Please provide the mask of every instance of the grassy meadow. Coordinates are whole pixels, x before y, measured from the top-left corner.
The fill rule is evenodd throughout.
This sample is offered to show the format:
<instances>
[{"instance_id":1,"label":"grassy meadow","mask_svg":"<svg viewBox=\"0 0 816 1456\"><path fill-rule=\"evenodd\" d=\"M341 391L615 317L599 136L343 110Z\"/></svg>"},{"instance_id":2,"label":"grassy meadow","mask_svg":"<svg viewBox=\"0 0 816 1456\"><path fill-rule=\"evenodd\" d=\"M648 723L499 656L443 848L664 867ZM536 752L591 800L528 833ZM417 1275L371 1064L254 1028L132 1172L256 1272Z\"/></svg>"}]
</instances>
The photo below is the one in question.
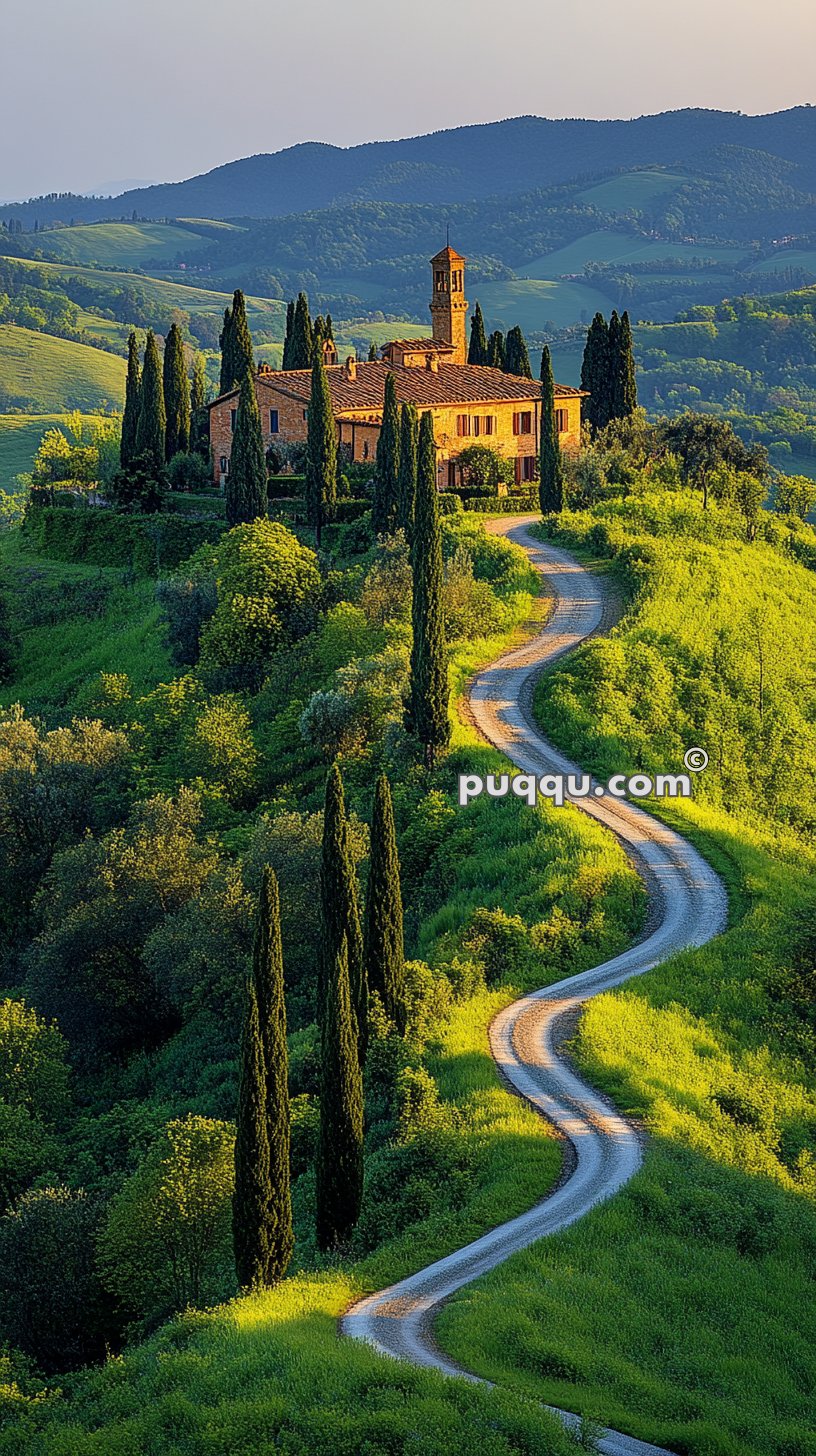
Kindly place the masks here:
<instances>
[{"instance_id":1,"label":"grassy meadow","mask_svg":"<svg viewBox=\"0 0 816 1456\"><path fill-rule=\"evenodd\" d=\"M11 325L0 325L0 399L5 410L13 409L18 401L29 411L43 414L76 410L88 413L121 408L124 392L126 360L104 350Z\"/></svg>"},{"instance_id":2,"label":"grassy meadow","mask_svg":"<svg viewBox=\"0 0 816 1456\"><path fill-rule=\"evenodd\" d=\"M29 471L43 435L49 429L67 426L69 418L64 412L40 415L18 414L0 414L0 490L8 491L13 489L16 475ZM82 414L83 424L91 425L103 418L98 414Z\"/></svg>"},{"instance_id":3,"label":"grassy meadow","mask_svg":"<svg viewBox=\"0 0 816 1456\"><path fill-rule=\"evenodd\" d=\"M614 770L676 768L685 746L705 746L712 759L692 801L676 801L665 816L693 838L725 877L732 894L732 921L725 935L588 1004L571 1050L580 1068L648 1131L644 1168L623 1192L572 1229L518 1256L448 1304L439 1323L440 1341L457 1358L494 1381L695 1456L811 1456L816 1444L808 1425L812 1402L816 1315L811 1276L816 1250L816 1080L813 1073L812 910L816 897L812 632L803 626L816 620L816 579L768 539L747 546L727 512L702 513L698 498L633 497L563 521L563 544L609 558L631 600L626 615L608 639L596 639L540 682L535 709L546 731L569 754L602 777Z\"/></svg>"},{"instance_id":4,"label":"grassy meadow","mask_svg":"<svg viewBox=\"0 0 816 1456\"><path fill-rule=\"evenodd\" d=\"M163 223L149 222L108 222L51 229L39 235L39 244L47 253L56 255L67 262L119 268L143 268L170 263L180 254L191 253L206 245L210 238L206 233Z\"/></svg>"}]
</instances>

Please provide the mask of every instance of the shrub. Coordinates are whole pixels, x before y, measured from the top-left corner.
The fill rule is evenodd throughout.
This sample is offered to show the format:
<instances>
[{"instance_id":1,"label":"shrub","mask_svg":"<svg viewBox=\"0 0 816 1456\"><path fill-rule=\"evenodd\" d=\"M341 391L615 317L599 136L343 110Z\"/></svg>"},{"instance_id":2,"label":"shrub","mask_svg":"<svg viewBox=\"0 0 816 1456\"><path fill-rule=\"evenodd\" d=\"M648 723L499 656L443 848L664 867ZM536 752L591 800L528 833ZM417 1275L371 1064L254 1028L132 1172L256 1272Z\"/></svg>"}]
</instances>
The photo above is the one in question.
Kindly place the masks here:
<instances>
[{"instance_id":1,"label":"shrub","mask_svg":"<svg viewBox=\"0 0 816 1456\"><path fill-rule=\"evenodd\" d=\"M101 508L67 510L63 508L30 506L26 513L24 530L39 554L53 559L107 567L118 566L129 567L143 575L158 575L190 557L203 543L217 540L225 527L217 520L191 520L167 513L149 518L127 515Z\"/></svg>"},{"instance_id":2,"label":"shrub","mask_svg":"<svg viewBox=\"0 0 816 1456\"><path fill-rule=\"evenodd\" d=\"M512 485L514 478L514 463L498 451L488 446L474 444L461 451L457 457L457 461L462 477L462 493L490 496L500 494L499 487Z\"/></svg>"},{"instance_id":3,"label":"shrub","mask_svg":"<svg viewBox=\"0 0 816 1456\"><path fill-rule=\"evenodd\" d=\"M171 489L175 491L194 492L204 490L212 484L212 474L207 461L197 452L178 452L170 459L167 469Z\"/></svg>"},{"instance_id":4,"label":"shrub","mask_svg":"<svg viewBox=\"0 0 816 1456\"><path fill-rule=\"evenodd\" d=\"M94 1243L100 1220L100 1207L83 1192L57 1187L30 1191L22 1196L13 1210L0 1219L0 1316L6 1336L48 1374L70 1369L103 1357L111 1323L96 1267Z\"/></svg>"},{"instance_id":5,"label":"shrub","mask_svg":"<svg viewBox=\"0 0 816 1456\"><path fill-rule=\"evenodd\" d=\"M473 913L464 941L465 947L484 967L486 981L489 987L507 981L516 984L523 984L528 974L531 960L531 945L527 928L519 915L508 916L502 909L490 910L480 906Z\"/></svg>"},{"instance_id":6,"label":"shrub","mask_svg":"<svg viewBox=\"0 0 816 1456\"><path fill-rule=\"evenodd\" d=\"M455 515L463 510L462 498L459 494L452 492L440 492L438 498L439 511L441 515Z\"/></svg>"},{"instance_id":7,"label":"shrub","mask_svg":"<svg viewBox=\"0 0 816 1456\"><path fill-rule=\"evenodd\" d=\"M201 636L201 663L210 668L239 669L239 675L255 681L264 662L280 647L305 635L315 627L321 606L322 585L315 554L282 525L261 519L234 527L215 547L203 548L192 565L211 569L217 580L217 608L211 619L205 624Z\"/></svg>"},{"instance_id":8,"label":"shrub","mask_svg":"<svg viewBox=\"0 0 816 1456\"><path fill-rule=\"evenodd\" d=\"M0 1099L8 1105L21 1108L47 1121L53 1121L64 1113L68 1099L68 1069L66 1061L66 1044L56 1025L47 1023L34 1008L27 1007L23 1000L6 999L0 1003Z\"/></svg>"},{"instance_id":9,"label":"shrub","mask_svg":"<svg viewBox=\"0 0 816 1456\"><path fill-rule=\"evenodd\" d=\"M177 665L195 665L199 659L201 634L204 627L214 614L217 604L216 578L206 569L202 568L163 578L156 585L156 597L164 618L173 662Z\"/></svg>"},{"instance_id":10,"label":"shrub","mask_svg":"<svg viewBox=\"0 0 816 1456\"><path fill-rule=\"evenodd\" d=\"M99 1265L104 1285L130 1315L153 1322L170 1312L226 1293L232 1283L231 1202L234 1180L233 1151L235 1130L227 1123L192 1115L169 1122L143 1161L111 1202L99 1240Z\"/></svg>"},{"instance_id":11,"label":"shrub","mask_svg":"<svg viewBox=\"0 0 816 1456\"><path fill-rule=\"evenodd\" d=\"M490 495L471 497L466 497L464 501L464 510L495 514L528 514L532 512L539 512L540 506L537 494L533 492L509 496Z\"/></svg>"}]
</instances>

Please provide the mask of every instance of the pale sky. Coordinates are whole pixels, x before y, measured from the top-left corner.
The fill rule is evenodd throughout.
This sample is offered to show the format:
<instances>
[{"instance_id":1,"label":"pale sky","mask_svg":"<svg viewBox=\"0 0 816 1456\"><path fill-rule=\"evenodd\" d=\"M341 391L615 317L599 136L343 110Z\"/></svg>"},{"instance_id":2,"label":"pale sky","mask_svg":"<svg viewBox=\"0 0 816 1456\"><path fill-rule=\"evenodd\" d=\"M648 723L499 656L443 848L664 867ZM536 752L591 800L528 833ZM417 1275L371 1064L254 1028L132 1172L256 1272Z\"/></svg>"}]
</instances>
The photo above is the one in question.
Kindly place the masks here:
<instances>
[{"instance_id":1,"label":"pale sky","mask_svg":"<svg viewBox=\"0 0 816 1456\"><path fill-rule=\"evenodd\" d=\"M241 156L276 150L303 140L324 140L343 146L517 115L619 117L693 106L759 113L816 101L816 3L805 0L593 0L338 0L77 0L0 0L0 41L5 61L0 89L0 199L25 197L53 190L84 190L118 180L180 180Z\"/></svg>"}]
</instances>

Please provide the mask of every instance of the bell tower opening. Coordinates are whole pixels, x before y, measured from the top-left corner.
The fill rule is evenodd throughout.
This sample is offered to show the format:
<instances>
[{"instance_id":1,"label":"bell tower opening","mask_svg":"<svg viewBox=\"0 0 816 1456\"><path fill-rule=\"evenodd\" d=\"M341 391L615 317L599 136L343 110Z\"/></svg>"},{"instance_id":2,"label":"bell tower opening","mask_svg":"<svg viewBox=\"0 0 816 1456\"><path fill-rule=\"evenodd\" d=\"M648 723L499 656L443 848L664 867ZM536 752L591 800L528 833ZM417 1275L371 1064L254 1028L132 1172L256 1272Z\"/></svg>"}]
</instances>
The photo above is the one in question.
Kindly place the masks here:
<instances>
[{"instance_id":1,"label":"bell tower opening","mask_svg":"<svg viewBox=\"0 0 816 1456\"><path fill-rule=\"evenodd\" d=\"M450 363L464 365L467 357L466 324L468 305L464 291L465 258L448 245L431 260L432 280L432 297L430 305L433 339L449 346L455 351L449 359Z\"/></svg>"}]
</instances>

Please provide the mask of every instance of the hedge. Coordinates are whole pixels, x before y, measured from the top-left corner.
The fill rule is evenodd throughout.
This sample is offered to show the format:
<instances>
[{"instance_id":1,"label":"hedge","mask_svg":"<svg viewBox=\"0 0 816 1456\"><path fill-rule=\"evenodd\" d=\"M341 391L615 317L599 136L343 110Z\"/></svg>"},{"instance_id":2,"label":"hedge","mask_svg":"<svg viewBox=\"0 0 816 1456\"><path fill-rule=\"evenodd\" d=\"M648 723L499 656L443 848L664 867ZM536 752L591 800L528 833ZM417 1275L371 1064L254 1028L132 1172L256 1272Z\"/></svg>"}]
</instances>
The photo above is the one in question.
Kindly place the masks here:
<instances>
[{"instance_id":1,"label":"hedge","mask_svg":"<svg viewBox=\"0 0 816 1456\"><path fill-rule=\"evenodd\" d=\"M462 498L457 493L451 492L439 492L438 499L440 515L445 515L454 514L463 510Z\"/></svg>"},{"instance_id":2,"label":"hedge","mask_svg":"<svg viewBox=\"0 0 816 1456\"><path fill-rule=\"evenodd\" d=\"M204 542L217 540L224 530L224 524L216 518L196 520L168 513L145 516L121 514L105 508L69 509L58 507L28 506L23 529L39 553L52 559L101 566L129 567L143 575L157 575L185 560Z\"/></svg>"},{"instance_id":3,"label":"hedge","mask_svg":"<svg viewBox=\"0 0 816 1456\"><path fill-rule=\"evenodd\" d=\"M537 491L522 495L468 497L465 501L465 509L469 511L496 514L527 514L533 511L540 511L539 497Z\"/></svg>"}]
</instances>

